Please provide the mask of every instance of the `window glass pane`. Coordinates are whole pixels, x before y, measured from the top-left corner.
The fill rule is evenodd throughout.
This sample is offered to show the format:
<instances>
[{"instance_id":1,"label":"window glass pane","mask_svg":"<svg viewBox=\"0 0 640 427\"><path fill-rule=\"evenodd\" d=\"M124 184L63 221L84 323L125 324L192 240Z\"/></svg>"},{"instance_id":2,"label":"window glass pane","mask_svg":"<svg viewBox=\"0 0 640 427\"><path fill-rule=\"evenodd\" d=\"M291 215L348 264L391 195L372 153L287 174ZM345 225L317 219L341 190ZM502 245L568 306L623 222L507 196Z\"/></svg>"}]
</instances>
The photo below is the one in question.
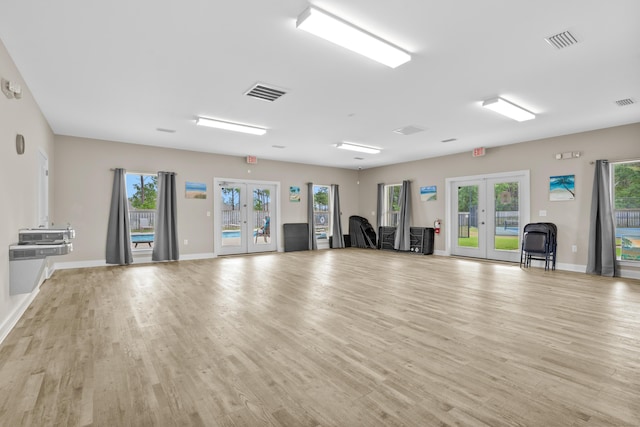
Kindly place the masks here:
<instances>
[{"instance_id":1,"label":"window glass pane","mask_svg":"<svg viewBox=\"0 0 640 427\"><path fill-rule=\"evenodd\" d=\"M316 239L322 240L323 239L328 239L330 232L330 222L331 218L330 203L330 187L323 185L314 185L313 191L314 195L313 205L314 207L314 223Z\"/></svg>"},{"instance_id":2,"label":"window glass pane","mask_svg":"<svg viewBox=\"0 0 640 427\"><path fill-rule=\"evenodd\" d=\"M517 182L494 183L494 193L495 197L494 204L495 217L494 244L494 249L499 250L519 250L519 186Z\"/></svg>"},{"instance_id":3,"label":"window glass pane","mask_svg":"<svg viewBox=\"0 0 640 427\"><path fill-rule=\"evenodd\" d=\"M612 171L611 175L612 185L612 194L615 218L616 236L616 250L618 259L630 261L640 261L640 159L639 161L612 164Z\"/></svg>"},{"instance_id":4,"label":"window glass pane","mask_svg":"<svg viewBox=\"0 0 640 427\"><path fill-rule=\"evenodd\" d=\"M134 249L148 249L153 247L156 217L157 187L157 175L145 174L126 174L126 184L128 201L130 233L132 245Z\"/></svg>"},{"instance_id":5,"label":"window glass pane","mask_svg":"<svg viewBox=\"0 0 640 427\"><path fill-rule=\"evenodd\" d=\"M400 206L399 201L400 197L401 185L389 185L385 187L385 204L384 208L385 212L383 216L383 225L393 227L397 226L399 220Z\"/></svg>"},{"instance_id":6,"label":"window glass pane","mask_svg":"<svg viewBox=\"0 0 640 427\"><path fill-rule=\"evenodd\" d=\"M463 247L479 248L478 235L478 185L466 186L458 187L458 246Z\"/></svg>"}]
</instances>

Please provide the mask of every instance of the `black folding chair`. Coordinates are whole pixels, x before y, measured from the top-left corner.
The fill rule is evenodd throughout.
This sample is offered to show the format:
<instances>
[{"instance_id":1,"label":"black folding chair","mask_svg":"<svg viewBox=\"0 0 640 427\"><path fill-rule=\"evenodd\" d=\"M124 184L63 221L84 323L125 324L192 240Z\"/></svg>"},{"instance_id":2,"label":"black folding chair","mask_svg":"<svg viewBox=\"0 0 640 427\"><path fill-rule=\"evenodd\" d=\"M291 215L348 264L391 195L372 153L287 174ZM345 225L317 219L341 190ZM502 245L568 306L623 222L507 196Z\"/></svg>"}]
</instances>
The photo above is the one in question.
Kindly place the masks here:
<instances>
[{"instance_id":1,"label":"black folding chair","mask_svg":"<svg viewBox=\"0 0 640 427\"><path fill-rule=\"evenodd\" d=\"M555 270L556 260L557 236L557 227L552 223L531 223L524 226L521 253L520 266L530 267L532 260L540 260L545 262L545 270Z\"/></svg>"}]
</instances>

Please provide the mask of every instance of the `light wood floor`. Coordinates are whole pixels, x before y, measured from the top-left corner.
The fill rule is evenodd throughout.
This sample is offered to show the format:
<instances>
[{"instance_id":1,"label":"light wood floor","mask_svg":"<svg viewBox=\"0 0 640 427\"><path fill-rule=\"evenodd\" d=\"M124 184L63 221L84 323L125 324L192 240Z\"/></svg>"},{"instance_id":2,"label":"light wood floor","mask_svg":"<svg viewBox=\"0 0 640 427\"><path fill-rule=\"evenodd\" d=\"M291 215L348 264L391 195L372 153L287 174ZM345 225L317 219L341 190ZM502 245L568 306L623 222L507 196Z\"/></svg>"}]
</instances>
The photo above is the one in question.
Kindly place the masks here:
<instances>
[{"instance_id":1,"label":"light wood floor","mask_svg":"<svg viewBox=\"0 0 640 427\"><path fill-rule=\"evenodd\" d=\"M523 271L517 265L350 248L339 250L286 253L135 266L58 271L44 285L32 305L0 348L0 425L5 426L147 426L197 425L216 426L445 426L640 426L640 282L533 268Z\"/></svg>"}]
</instances>

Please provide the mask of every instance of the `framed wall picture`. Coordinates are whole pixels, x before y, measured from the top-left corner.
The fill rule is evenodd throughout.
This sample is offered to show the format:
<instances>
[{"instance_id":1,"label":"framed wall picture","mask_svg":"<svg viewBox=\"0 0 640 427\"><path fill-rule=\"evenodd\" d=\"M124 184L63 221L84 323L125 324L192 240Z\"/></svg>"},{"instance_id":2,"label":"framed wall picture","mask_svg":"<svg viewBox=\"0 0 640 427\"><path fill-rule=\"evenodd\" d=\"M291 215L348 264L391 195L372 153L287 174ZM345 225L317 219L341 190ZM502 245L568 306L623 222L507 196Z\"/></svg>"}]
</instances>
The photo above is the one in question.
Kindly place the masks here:
<instances>
[{"instance_id":1,"label":"framed wall picture","mask_svg":"<svg viewBox=\"0 0 640 427\"><path fill-rule=\"evenodd\" d=\"M185 185L185 197L188 199L206 199L206 194L207 188L206 183L186 182Z\"/></svg>"},{"instance_id":2,"label":"framed wall picture","mask_svg":"<svg viewBox=\"0 0 640 427\"><path fill-rule=\"evenodd\" d=\"M549 195L549 201L566 201L575 199L575 175L563 175L559 176L550 176Z\"/></svg>"},{"instance_id":3,"label":"framed wall picture","mask_svg":"<svg viewBox=\"0 0 640 427\"><path fill-rule=\"evenodd\" d=\"M300 187L296 186L290 186L289 194L289 198L290 202L294 202L295 203L300 202Z\"/></svg>"},{"instance_id":4,"label":"framed wall picture","mask_svg":"<svg viewBox=\"0 0 640 427\"><path fill-rule=\"evenodd\" d=\"M437 187L435 186L426 186L424 187L420 187L420 197L421 201L433 201L437 200Z\"/></svg>"}]
</instances>

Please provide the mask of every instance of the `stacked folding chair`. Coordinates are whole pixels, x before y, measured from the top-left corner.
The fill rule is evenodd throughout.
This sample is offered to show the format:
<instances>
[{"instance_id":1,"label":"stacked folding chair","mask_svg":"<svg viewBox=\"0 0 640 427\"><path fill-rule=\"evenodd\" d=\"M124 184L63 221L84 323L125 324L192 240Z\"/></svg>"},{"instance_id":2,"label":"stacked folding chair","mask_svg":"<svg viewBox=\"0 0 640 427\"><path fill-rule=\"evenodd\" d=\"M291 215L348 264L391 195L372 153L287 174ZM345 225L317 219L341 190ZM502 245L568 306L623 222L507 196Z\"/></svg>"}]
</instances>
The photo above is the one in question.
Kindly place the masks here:
<instances>
[{"instance_id":1,"label":"stacked folding chair","mask_svg":"<svg viewBox=\"0 0 640 427\"><path fill-rule=\"evenodd\" d=\"M521 251L520 266L530 267L532 260L539 260L544 261L545 270L555 270L557 246L557 228L555 224L551 223L531 223L524 226Z\"/></svg>"},{"instance_id":2,"label":"stacked folding chair","mask_svg":"<svg viewBox=\"0 0 640 427\"><path fill-rule=\"evenodd\" d=\"M349 218L349 228L351 244L352 247L365 248L376 248L376 234L374 229L366 218L354 215Z\"/></svg>"}]
</instances>

